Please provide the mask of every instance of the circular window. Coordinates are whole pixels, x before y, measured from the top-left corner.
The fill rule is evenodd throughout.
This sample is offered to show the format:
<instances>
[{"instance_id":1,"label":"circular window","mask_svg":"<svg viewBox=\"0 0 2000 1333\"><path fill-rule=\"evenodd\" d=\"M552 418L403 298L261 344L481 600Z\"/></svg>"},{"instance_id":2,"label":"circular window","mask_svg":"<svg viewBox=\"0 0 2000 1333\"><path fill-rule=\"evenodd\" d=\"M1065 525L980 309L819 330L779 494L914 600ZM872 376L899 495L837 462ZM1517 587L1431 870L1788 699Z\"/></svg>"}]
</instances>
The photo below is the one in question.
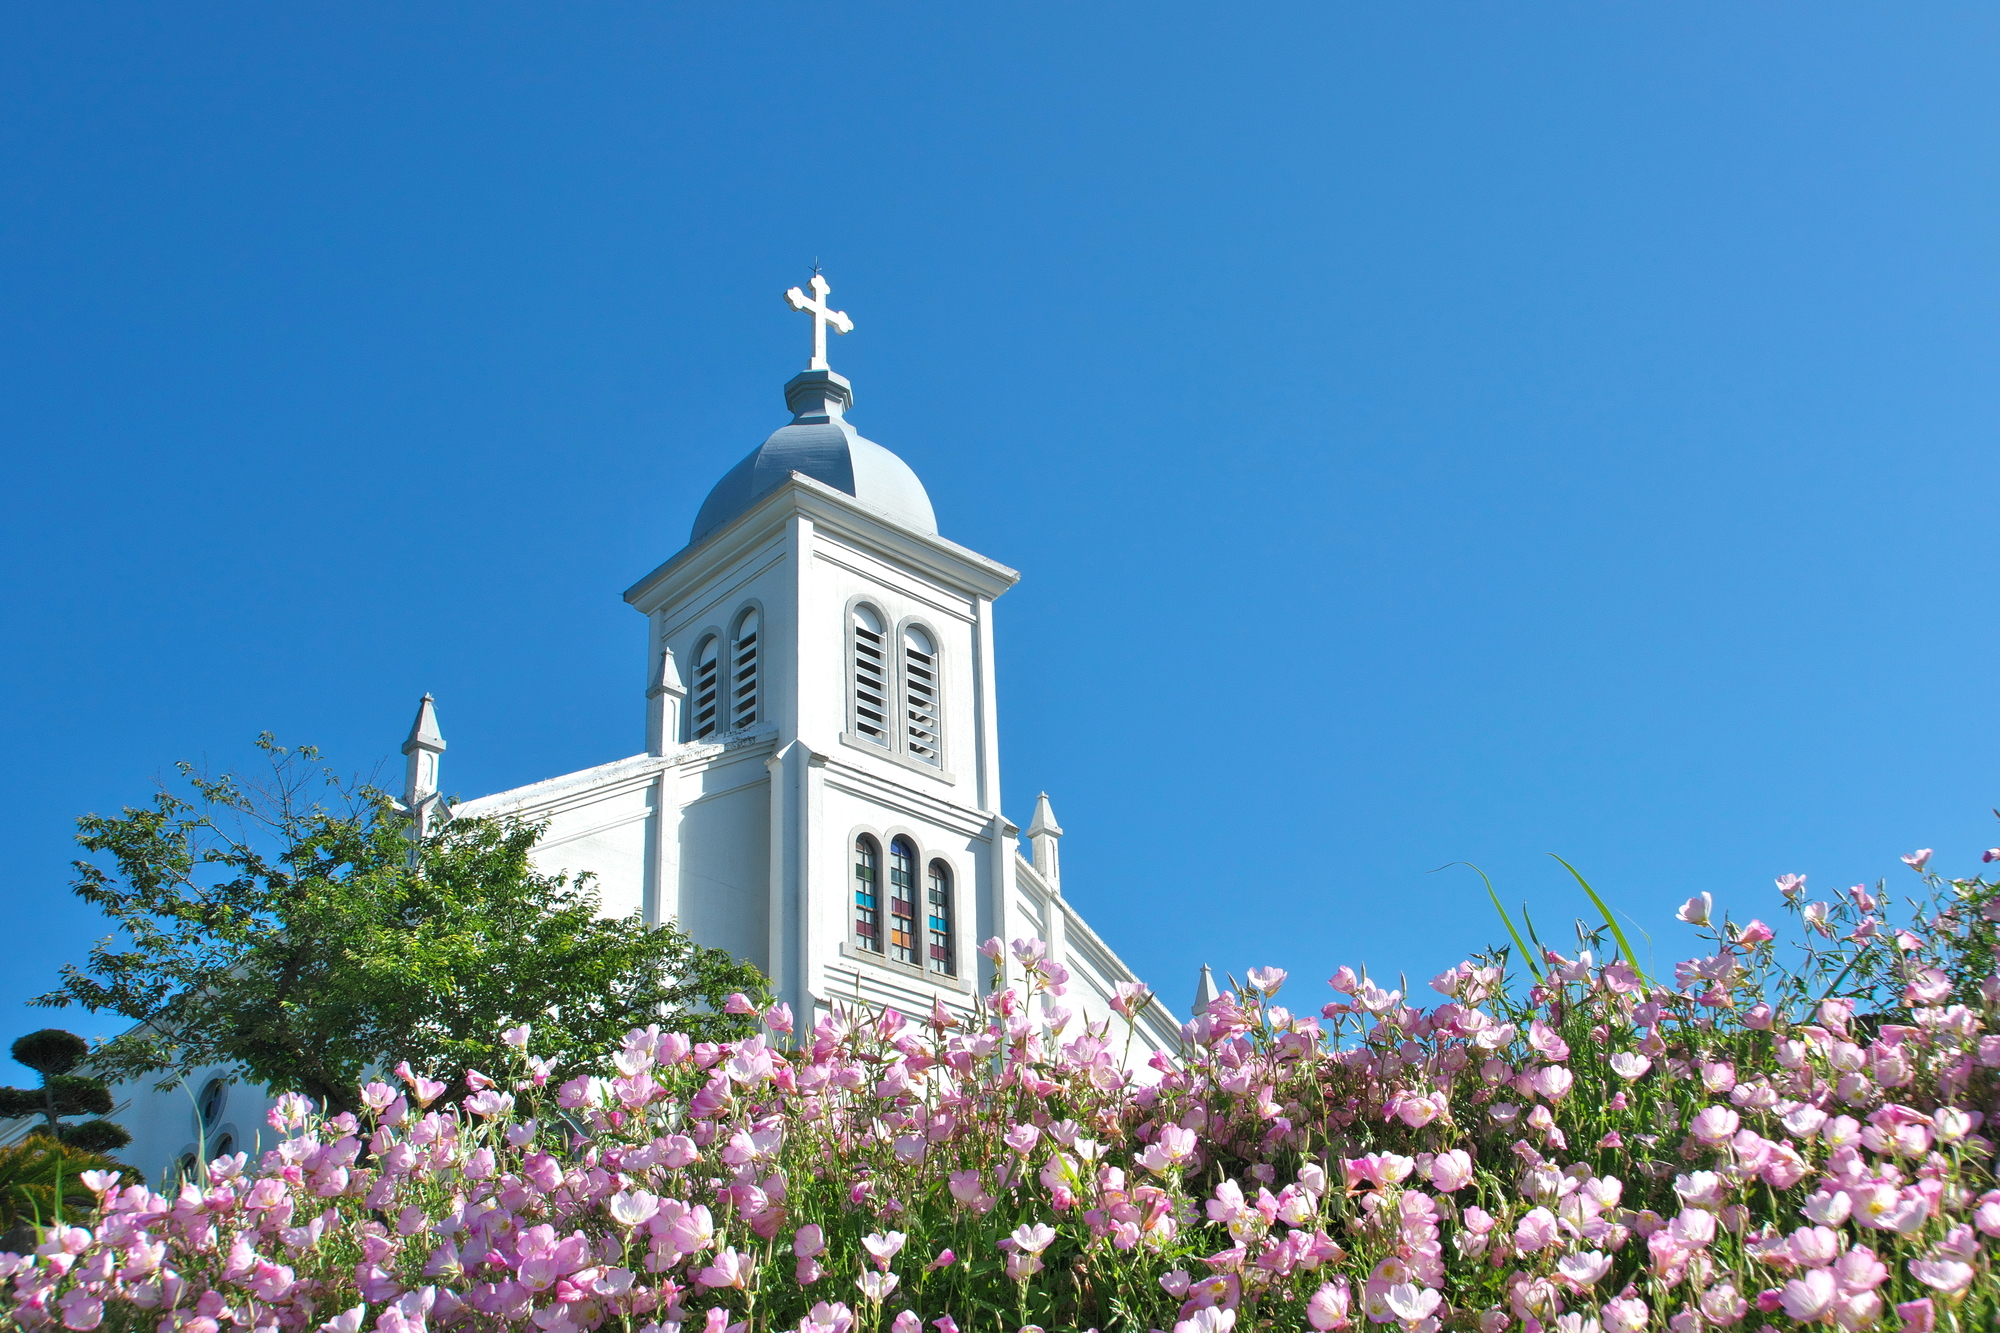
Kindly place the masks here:
<instances>
[{"instance_id":1,"label":"circular window","mask_svg":"<svg viewBox=\"0 0 2000 1333\"><path fill-rule=\"evenodd\" d=\"M226 1129L216 1137L213 1148L209 1155L211 1160L228 1156L235 1151L236 1142L232 1127Z\"/></svg>"},{"instance_id":2,"label":"circular window","mask_svg":"<svg viewBox=\"0 0 2000 1333\"><path fill-rule=\"evenodd\" d=\"M196 1102L196 1112L198 1119L197 1134L204 1134L213 1130L219 1123L227 1103L227 1084L222 1078L212 1078L202 1088Z\"/></svg>"}]
</instances>

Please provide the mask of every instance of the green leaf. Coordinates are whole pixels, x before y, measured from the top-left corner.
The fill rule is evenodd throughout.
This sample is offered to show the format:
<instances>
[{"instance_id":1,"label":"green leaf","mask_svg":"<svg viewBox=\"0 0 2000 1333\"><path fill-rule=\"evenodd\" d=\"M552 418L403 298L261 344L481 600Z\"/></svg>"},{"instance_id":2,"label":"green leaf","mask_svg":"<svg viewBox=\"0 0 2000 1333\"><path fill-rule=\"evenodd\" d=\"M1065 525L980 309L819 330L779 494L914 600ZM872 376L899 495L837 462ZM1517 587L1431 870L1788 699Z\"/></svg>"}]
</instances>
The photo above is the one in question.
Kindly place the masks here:
<instances>
[{"instance_id":1,"label":"green leaf","mask_svg":"<svg viewBox=\"0 0 2000 1333\"><path fill-rule=\"evenodd\" d=\"M1475 871L1485 884L1494 907L1503 922L1519 953L1538 981L1543 977L1537 954L1529 950L1500 901L1490 879L1482 869L1470 862L1455 862L1450 865L1463 865Z\"/></svg>"},{"instance_id":2,"label":"green leaf","mask_svg":"<svg viewBox=\"0 0 2000 1333\"><path fill-rule=\"evenodd\" d=\"M1651 983L1610 909L1577 870L1559 855L1550 852L1549 855L1570 872L1598 910L1603 914L1606 924L1619 947L1622 957L1638 974L1642 983L1649 987Z\"/></svg>"}]
</instances>

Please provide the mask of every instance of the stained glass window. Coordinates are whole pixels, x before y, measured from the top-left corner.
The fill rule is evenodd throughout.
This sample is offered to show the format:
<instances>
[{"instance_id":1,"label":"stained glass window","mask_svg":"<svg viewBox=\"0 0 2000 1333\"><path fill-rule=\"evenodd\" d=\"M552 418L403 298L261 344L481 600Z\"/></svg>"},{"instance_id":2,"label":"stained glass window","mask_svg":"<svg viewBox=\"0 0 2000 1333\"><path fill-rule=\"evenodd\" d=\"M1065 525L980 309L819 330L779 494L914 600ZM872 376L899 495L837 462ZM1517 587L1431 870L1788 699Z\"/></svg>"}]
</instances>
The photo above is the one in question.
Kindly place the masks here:
<instances>
[{"instance_id":1,"label":"stained glass window","mask_svg":"<svg viewBox=\"0 0 2000 1333\"><path fill-rule=\"evenodd\" d=\"M864 836L857 839L855 846L855 933L858 943L863 947L879 953L882 949L879 927L880 921L879 880L879 852L873 840Z\"/></svg>"},{"instance_id":2,"label":"stained glass window","mask_svg":"<svg viewBox=\"0 0 2000 1333\"><path fill-rule=\"evenodd\" d=\"M951 872L943 861L935 860L929 865L928 884L928 965L930 970L948 976L955 976L952 930Z\"/></svg>"},{"instance_id":3,"label":"stained glass window","mask_svg":"<svg viewBox=\"0 0 2000 1333\"><path fill-rule=\"evenodd\" d=\"M898 838L891 843L890 860L890 941L889 956L899 961L914 964L918 962L915 938L917 910L915 890L917 855L909 840Z\"/></svg>"}]
</instances>

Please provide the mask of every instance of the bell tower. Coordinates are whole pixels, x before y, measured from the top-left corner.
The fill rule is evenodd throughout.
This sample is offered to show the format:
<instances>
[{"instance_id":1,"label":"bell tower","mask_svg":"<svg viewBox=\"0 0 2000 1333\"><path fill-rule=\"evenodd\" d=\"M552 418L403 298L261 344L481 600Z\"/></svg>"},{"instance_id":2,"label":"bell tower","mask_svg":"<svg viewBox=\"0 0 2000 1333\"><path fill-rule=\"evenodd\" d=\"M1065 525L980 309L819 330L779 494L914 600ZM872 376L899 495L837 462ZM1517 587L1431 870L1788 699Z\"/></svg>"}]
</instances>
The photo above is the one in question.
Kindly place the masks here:
<instances>
[{"instance_id":1,"label":"bell tower","mask_svg":"<svg viewBox=\"0 0 2000 1333\"><path fill-rule=\"evenodd\" d=\"M936 999L966 1005L983 983L978 940L1020 932L1008 919L1019 831L1001 815L991 609L1016 572L940 536L929 496L908 464L849 423L855 390L827 361L827 330L850 332L854 321L829 305L830 285L815 271L809 289L786 292L788 305L812 317L812 357L784 387L791 419L730 470L701 505L686 548L628 590L626 600L649 618L648 752L680 754L668 811L656 911L679 919L693 936L756 961L798 1015L838 996L922 1012Z\"/></svg>"}]
</instances>

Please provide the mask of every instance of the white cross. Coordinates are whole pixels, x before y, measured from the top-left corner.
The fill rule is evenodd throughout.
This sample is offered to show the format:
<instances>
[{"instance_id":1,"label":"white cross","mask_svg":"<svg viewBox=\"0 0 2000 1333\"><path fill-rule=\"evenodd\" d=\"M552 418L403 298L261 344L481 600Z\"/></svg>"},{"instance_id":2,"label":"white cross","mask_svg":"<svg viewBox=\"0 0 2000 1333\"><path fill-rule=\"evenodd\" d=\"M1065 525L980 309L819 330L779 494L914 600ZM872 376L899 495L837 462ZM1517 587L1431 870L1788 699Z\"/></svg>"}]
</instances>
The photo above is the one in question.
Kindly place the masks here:
<instances>
[{"instance_id":1,"label":"white cross","mask_svg":"<svg viewBox=\"0 0 2000 1333\"><path fill-rule=\"evenodd\" d=\"M825 299L830 294L830 286L816 270L810 284L814 297L809 300L800 288L794 286L784 294L792 310L811 313L813 320L813 353L808 370L828 370L826 330L829 324L840 334L850 333L855 325L844 312L829 309Z\"/></svg>"}]
</instances>

